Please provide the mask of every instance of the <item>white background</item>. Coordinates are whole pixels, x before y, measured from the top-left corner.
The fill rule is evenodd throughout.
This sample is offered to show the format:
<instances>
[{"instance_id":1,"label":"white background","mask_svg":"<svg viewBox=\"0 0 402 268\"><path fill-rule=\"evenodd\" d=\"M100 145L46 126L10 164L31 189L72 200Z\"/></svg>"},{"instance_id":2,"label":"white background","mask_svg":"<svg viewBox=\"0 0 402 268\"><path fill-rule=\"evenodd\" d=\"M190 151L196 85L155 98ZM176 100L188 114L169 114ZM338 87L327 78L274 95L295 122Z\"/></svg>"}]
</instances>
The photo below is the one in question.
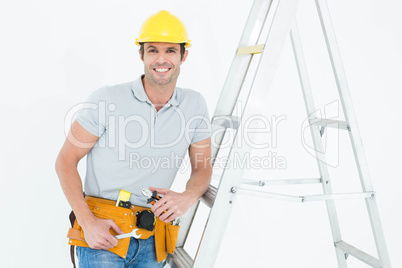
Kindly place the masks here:
<instances>
[{"instance_id":1,"label":"white background","mask_svg":"<svg viewBox=\"0 0 402 268\"><path fill-rule=\"evenodd\" d=\"M82 101L94 90L104 85L111 85L133 80L142 73L143 68L134 42L142 22L150 15L162 9L166 9L179 17L185 24L193 43L187 62L183 66L178 85L195 89L204 95L212 115L251 5L253 1L49 1L4 1L0 4L1 132L1 185L0 192L1 220L0 267L71 267L66 236L70 209L60 187L54 168L54 162L65 138L65 117L70 108ZM402 238L400 152L402 148L400 118L402 56L401 5L398 1L329 0L329 5L364 145L393 267L402 267L401 247L400 242ZM239 195L215 267L337 267L324 203L299 204ZM315 162L302 146L301 129L306 116L289 41L285 47L267 105L267 115L286 115L287 119L278 125L278 146L275 151L286 159L286 170L248 171L248 178L261 180L261 174L266 172L276 178L318 177ZM313 87L319 97L316 101L317 108L323 107L337 98L324 90L336 90L318 25L318 21L312 0L303 1L297 14ZM344 240L376 256L363 201L340 201L338 207ZM359 188L356 183L358 179L353 162L349 141L343 132L332 134L328 131L328 143L332 138L336 143L334 162L337 168L330 168L335 190L353 191ZM306 187L290 189L293 194L302 195L309 191ZM187 176L180 173L175 187L180 188ZM197 243L195 238L189 242L188 251L195 252ZM368 267L350 258L349 267ZM79 166L80 174L85 175L85 160ZM286 192L287 188L279 187L280 191Z\"/></svg>"}]
</instances>

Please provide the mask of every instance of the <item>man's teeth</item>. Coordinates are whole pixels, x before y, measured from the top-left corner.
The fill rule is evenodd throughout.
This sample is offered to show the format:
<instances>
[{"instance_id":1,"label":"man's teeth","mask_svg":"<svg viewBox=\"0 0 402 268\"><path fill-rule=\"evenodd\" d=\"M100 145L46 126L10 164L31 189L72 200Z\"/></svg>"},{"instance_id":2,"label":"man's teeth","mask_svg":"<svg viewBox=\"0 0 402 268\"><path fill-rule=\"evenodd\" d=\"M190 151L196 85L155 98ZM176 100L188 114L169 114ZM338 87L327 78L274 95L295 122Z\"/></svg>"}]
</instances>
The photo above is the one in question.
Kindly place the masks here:
<instances>
[{"instance_id":1,"label":"man's teeth","mask_svg":"<svg viewBox=\"0 0 402 268\"><path fill-rule=\"evenodd\" d=\"M159 68L155 69L157 72L166 72L170 69L166 68Z\"/></svg>"}]
</instances>

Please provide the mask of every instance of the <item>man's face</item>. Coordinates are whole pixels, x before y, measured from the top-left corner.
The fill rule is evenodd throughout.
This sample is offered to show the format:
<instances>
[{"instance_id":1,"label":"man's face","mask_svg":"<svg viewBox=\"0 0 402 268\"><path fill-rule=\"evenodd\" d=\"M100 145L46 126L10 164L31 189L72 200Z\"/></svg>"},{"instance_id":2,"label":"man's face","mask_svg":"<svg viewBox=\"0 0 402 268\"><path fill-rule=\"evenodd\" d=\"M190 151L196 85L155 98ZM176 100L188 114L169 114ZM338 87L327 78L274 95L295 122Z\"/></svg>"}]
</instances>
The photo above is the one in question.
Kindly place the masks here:
<instances>
[{"instance_id":1,"label":"man's face","mask_svg":"<svg viewBox=\"0 0 402 268\"><path fill-rule=\"evenodd\" d=\"M170 43L144 43L144 57L143 57L145 77L152 82L157 85L167 85L171 83L176 83L178 77L180 73L180 66L185 60L187 56L188 52L186 50L182 60L181 58L180 49L180 44Z\"/></svg>"}]
</instances>

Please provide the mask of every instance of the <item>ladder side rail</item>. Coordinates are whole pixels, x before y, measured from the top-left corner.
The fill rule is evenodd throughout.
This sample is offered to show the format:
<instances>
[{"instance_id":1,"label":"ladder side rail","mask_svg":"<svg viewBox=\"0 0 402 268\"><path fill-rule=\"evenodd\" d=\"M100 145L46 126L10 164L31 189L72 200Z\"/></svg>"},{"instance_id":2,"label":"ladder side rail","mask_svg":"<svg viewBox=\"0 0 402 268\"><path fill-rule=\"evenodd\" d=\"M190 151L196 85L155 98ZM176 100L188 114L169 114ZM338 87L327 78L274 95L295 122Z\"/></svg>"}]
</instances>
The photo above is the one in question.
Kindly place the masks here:
<instances>
[{"instance_id":1,"label":"ladder side rail","mask_svg":"<svg viewBox=\"0 0 402 268\"><path fill-rule=\"evenodd\" d=\"M253 56L252 54L248 55L235 56L232 62L214 112L214 116L231 115L234 109L250 64L252 60ZM255 0L252 6L238 46L241 47L256 44L260 36L273 0ZM212 124L212 133L214 133L213 140L211 140L211 163L213 167L217 156L225 134L225 128L221 126ZM216 188L210 185L207 191L201 199L206 204L210 207L214 201L210 198L216 196ZM183 230L187 232L189 230Z\"/></svg>"},{"instance_id":2,"label":"ladder side rail","mask_svg":"<svg viewBox=\"0 0 402 268\"><path fill-rule=\"evenodd\" d=\"M240 93L241 88L250 60L251 62L252 54L247 55L235 56L233 60L227 75L222 91L215 109L214 116L221 115L231 115L232 112L236 104L238 94ZM255 0L252 6L242 34L239 43L238 48L256 44L260 35L269 10L271 6L272 0L267 1L265 0Z\"/></svg>"},{"instance_id":3,"label":"ladder side rail","mask_svg":"<svg viewBox=\"0 0 402 268\"><path fill-rule=\"evenodd\" d=\"M232 62L223 88L214 112L214 116L225 115L231 115L234 109L250 64L253 57L251 53L250 55L243 55L235 56ZM239 47L252 45L256 44L260 36L269 10L271 6L272 0L255 0L252 6L242 34L239 43ZM218 154L220 146L224 138L225 130L222 126L212 124L212 133L216 133L211 142L211 163L214 167L214 162ZM181 236L184 239L179 240L177 245L183 247L190 230L192 223L192 221L198 209L198 204L197 207L189 212L186 218L192 220L189 220L182 222L182 227L180 231ZM216 193L216 188L210 185L207 191L201 199L205 203L210 207L212 206Z\"/></svg>"},{"instance_id":4,"label":"ladder side rail","mask_svg":"<svg viewBox=\"0 0 402 268\"><path fill-rule=\"evenodd\" d=\"M345 72L343 66L332 23L327 5L325 0L316 0L316 4L326 43L336 82L346 121L350 127L349 135L351 142L362 187L363 191L373 191L373 187L371 181L359 130L356 117L351 98ZM366 204L377 249L378 256L384 268L390 268L391 266L381 222L377 204L375 198L371 199L366 199Z\"/></svg>"},{"instance_id":5,"label":"ladder side rail","mask_svg":"<svg viewBox=\"0 0 402 268\"><path fill-rule=\"evenodd\" d=\"M189 230L190 229L195 217L195 213L197 210L199 206L200 201L197 201L188 211L188 212L180 217L180 230L176 244L176 247L184 247L184 245L186 241L188 236Z\"/></svg>"},{"instance_id":6,"label":"ladder side rail","mask_svg":"<svg viewBox=\"0 0 402 268\"><path fill-rule=\"evenodd\" d=\"M312 116L315 111L315 107L308 73L297 25L296 20L294 20L291 31L291 41L296 63L305 104L306 111L308 116ZM314 124L310 124L310 131L312 136L313 144L315 149L317 162L322 180L322 186L324 194L331 194L333 193L326 161L324 154L319 152L324 152L319 126ZM325 200L333 239L335 243L342 240L336 208L334 200ZM347 267L345 256L342 250L336 247L335 248L336 255L339 267L343 268Z\"/></svg>"},{"instance_id":7,"label":"ladder side rail","mask_svg":"<svg viewBox=\"0 0 402 268\"><path fill-rule=\"evenodd\" d=\"M262 106L256 104L262 100L267 98L270 86L275 74L286 38L290 31L291 23L296 13L299 0L283 0L278 3L269 31L266 43L268 48L263 51L253 80L251 89L245 103L242 118L248 118L254 115L261 113ZM233 206L234 195L231 189L235 186L239 185L243 176L244 169L229 167L224 170L219 186L214 205L211 210L210 213L193 266L194 268L207 267L213 267L224 235L224 231L227 225ZM235 163L234 155L244 156L251 149L248 143L243 143L241 147L232 147L229 154L229 159L228 163ZM237 134L244 128L241 124L239 128L236 132L235 139L240 136Z\"/></svg>"},{"instance_id":8,"label":"ladder side rail","mask_svg":"<svg viewBox=\"0 0 402 268\"><path fill-rule=\"evenodd\" d=\"M243 83L248 71L249 66L252 60L253 56L252 54L248 55L241 55L237 56L235 55L226 78L223 88L215 109L213 117L224 115L231 115L236 105ZM272 0L267 1L265 0L255 0L252 6L238 46L241 47L251 45L255 45L258 41L272 3ZM216 125L212 125L212 133L214 133L213 140L211 140L211 163L213 167L216 158L219 152L219 148L224 138L225 130L222 126ZM207 193L214 193L216 190L209 187Z\"/></svg>"},{"instance_id":9,"label":"ladder side rail","mask_svg":"<svg viewBox=\"0 0 402 268\"><path fill-rule=\"evenodd\" d=\"M214 116L227 115L231 115L237 102L243 83L248 71L249 66L254 55L250 54L248 55L235 55L231 64L220 96L214 112ZM269 10L273 0L265 1L267 0L255 0L252 6L242 34L239 43L238 48L251 45L256 45L261 32ZM211 158L213 167L214 161L219 151L219 145L221 144L224 137L224 131L216 131L223 127L212 125L212 133L215 133L213 142L212 143L212 147Z\"/></svg>"}]
</instances>

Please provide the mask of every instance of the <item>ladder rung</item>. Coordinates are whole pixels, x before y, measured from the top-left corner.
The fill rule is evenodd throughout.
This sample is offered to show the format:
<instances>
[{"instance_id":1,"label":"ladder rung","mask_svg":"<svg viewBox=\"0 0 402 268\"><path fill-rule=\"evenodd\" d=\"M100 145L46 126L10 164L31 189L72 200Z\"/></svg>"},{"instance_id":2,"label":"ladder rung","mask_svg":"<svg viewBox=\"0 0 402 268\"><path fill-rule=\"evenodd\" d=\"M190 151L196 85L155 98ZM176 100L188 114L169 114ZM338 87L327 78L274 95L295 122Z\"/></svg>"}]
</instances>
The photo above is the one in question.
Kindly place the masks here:
<instances>
[{"instance_id":1,"label":"ladder rung","mask_svg":"<svg viewBox=\"0 0 402 268\"><path fill-rule=\"evenodd\" d=\"M373 267L377 268L381 268L382 266L379 260L376 258L362 251L343 241L335 242L335 246L345 252L365 263Z\"/></svg>"},{"instance_id":2,"label":"ladder rung","mask_svg":"<svg viewBox=\"0 0 402 268\"><path fill-rule=\"evenodd\" d=\"M238 128L240 124L240 120L238 116L220 115L218 116L214 116L211 121L211 125L212 124L220 126L227 128L238 129Z\"/></svg>"},{"instance_id":3,"label":"ladder rung","mask_svg":"<svg viewBox=\"0 0 402 268\"><path fill-rule=\"evenodd\" d=\"M344 121L335 120L319 118L309 119L310 124L313 124L322 126L335 128L344 129L350 130L350 126Z\"/></svg>"},{"instance_id":4,"label":"ladder rung","mask_svg":"<svg viewBox=\"0 0 402 268\"><path fill-rule=\"evenodd\" d=\"M280 200L297 202L318 201L335 199L366 198L373 198L376 194L373 192L366 192L352 193L330 194L313 195L301 196L296 196L280 194L276 193L253 190L249 189L239 188L237 192L244 194L249 194L263 197L268 198L276 199Z\"/></svg>"},{"instance_id":5,"label":"ladder rung","mask_svg":"<svg viewBox=\"0 0 402 268\"><path fill-rule=\"evenodd\" d=\"M241 188L239 190L238 188L238 193L243 194L251 194L249 195L259 196L267 198L276 199L285 201L302 202L301 200L302 198L298 196L294 196L281 194L276 193L266 192L254 190L247 189Z\"/></svg>"},{"instance_id":6,"label":"ladder rung","mask_svg":"<svg viewBox=\"0 0 402 268\"><path fill-rule=\"evenodd\" d=\"M265 45L263 44L259 44L261 45L250 46L238 48L237 53L235 54L240 55L254 54L258 54L262 53L263 50Z\"/></svg>"},{"instance_id":7,"label":"ladder rung","mask_svg":"<svg viewBox=\"0 0 402 268\"><path fill-rule=\"evenodd\" d=\"M317 195L301 196L301 198L303 198L302 202L311 201L317 201L335 199L342 199L361 198L372 198L376 195L375 194L374 192L358 192L356 193L345 193L321 195Z\"/></svg>"},{"instance_id":8,"label":"ladder rung","mask_svg":"<svg viewBox=\"0 0 402 268\"><path fill-rule=\"evenodd\" d=\"M319 178L304 178L302 179L280 179L260 180L258 181L254 180L244 179L242 180L242 184L256 185L262 187L268 185L282 185L301 184L308 184L321 183L323 179Z\"/></svg>"},{"instance_id":9,"label":"ladder rung","mask_svg":"<svg viewBox=\"0 0 402 268\"><path fill-rule=\"evenodd\" d=\"M167 261L167 262L171 267L176 268L174 267L187 268L191 268L193 264L193 260L185 250L181 247L177 248L176 247L174 254L168 256Z\"/></svg>"},{"instance_id":10,"label":"ladder rung","mask_svg":"<svg viewBox=\"0 0 402 268\"><path fill-rule=\"evenodd\" d=\"M205 204L210 208L212 208L213 204L214 203L217 192L217 188L211 185L209 185L209 187L205 194L201 197L201 201Z\"/></svg>"}]
</instances>

